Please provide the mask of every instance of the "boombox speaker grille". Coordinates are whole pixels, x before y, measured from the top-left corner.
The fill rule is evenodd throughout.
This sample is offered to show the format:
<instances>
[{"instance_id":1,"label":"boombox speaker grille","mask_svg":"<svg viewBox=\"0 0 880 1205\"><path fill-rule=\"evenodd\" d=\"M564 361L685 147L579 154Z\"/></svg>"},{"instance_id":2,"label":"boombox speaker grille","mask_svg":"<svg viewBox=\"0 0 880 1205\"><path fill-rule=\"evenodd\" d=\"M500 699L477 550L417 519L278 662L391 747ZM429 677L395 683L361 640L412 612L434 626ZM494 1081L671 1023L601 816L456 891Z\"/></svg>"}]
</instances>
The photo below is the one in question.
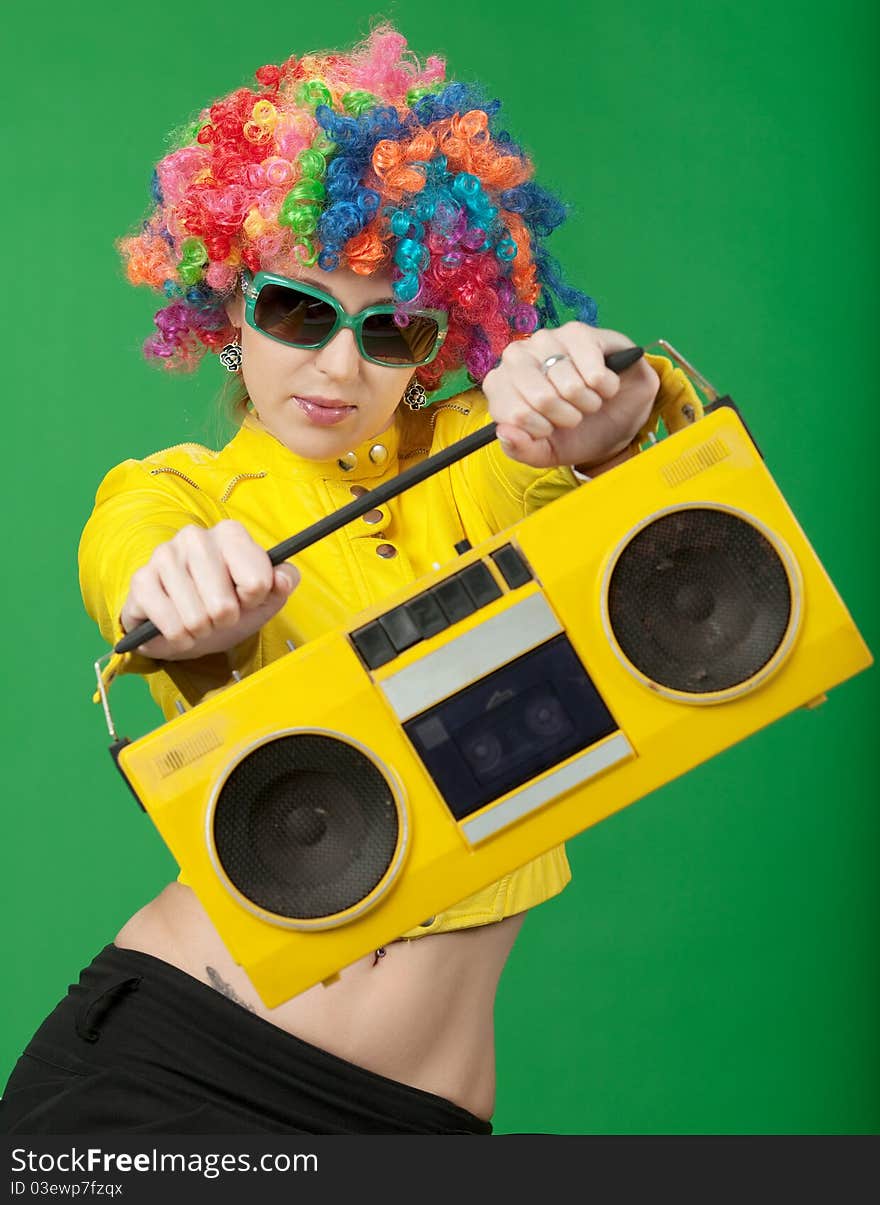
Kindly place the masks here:
<instances>
[{"instance_id":1,"label":"boombox speaker grille","mask_svg":"<svg viewBox=\"0 0 880 1205\"><path fill-rule=\"evenodd\" d=\"M283 735L253 749L232 770L219 793L212 819L214 844L222 868L239 893L258 906L279 916L309 920L332 916L351 908L367 897L386 874L398 844L399 820L394 794L376 765L358 749L334 737L305 733Z\"/></svg>"},{"instance_id":2,"label":"boombox speaker grille","mask_svg":"<svg viewBox=\"0 0 880 1205\"><path fill-rule=\"evenodd\" d=\"M786 566L771 541L746 519L724 510L697 507L668 512L640 529L620 554L610 577L607 603L609 624L624 655L640 673L663 688L696 695L730 690L753 678L773 657L782 644L792 618L792 593Z\"/></svg>"}]
</instances>

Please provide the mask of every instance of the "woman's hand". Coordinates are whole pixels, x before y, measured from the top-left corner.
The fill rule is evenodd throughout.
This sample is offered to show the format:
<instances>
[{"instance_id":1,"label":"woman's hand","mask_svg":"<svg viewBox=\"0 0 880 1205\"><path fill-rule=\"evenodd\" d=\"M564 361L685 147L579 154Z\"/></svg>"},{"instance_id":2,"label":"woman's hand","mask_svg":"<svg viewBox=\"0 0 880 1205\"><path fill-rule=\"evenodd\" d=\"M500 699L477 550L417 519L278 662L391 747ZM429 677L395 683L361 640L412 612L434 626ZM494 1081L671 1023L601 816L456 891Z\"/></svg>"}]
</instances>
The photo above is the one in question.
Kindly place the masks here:
<instances>
[{"instance_id":1,"label":"woman's hand","mask_svg":"<svg viewBox=\"0 0 880 1205\"><path fill-rule=\"evenodd\" d=\"M500 363L485 376L482 385L501 445L508 457L538 468L572 464L586 472L624 450L647 419L659 389L659 376L643 357L618 376L604 365L604 354L633 346L633 341L619 332L572 321L556 329L539 329L525 339L512 342L503 352ZM548 357L561 354L569 357L554 364L545 375L540 366Z\"/></svg>"},{"instance_id":2,"label":"woman's hand","mask_svg":"<svg viewBox=\"0 0 880 1205\"><path fill-rule=\"evenodd\" d=\"M299 571L287 562L274 568L265 550L255 543L242 524L228 519L209 529L189 525L155 549L148 563L132 575L129 593L120 615L123 629L130 631L149 618L163 634L138 647L138 651L157 660L186 660L232 648L257 631L282 607L300 579Z\"/></svg>"}]
</instances>

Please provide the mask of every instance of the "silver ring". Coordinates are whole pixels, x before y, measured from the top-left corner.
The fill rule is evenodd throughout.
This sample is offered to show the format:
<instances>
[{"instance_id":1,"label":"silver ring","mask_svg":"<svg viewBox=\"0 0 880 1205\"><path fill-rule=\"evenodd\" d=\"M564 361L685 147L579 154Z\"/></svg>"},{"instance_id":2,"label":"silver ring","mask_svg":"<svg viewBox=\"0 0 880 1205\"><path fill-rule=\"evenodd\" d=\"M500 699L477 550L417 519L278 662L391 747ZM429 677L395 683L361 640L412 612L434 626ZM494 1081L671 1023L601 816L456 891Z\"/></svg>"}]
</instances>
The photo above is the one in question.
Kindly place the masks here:
<instances>
[{"instance_id":1,"label":"silver ring","mask_svg":"<svg viewBox=\"0 0 880 1205\"><path fill-rule=\"evenodd\" d=\"M546 376L549 371L556 363L570 359L569 355L562 353L558 353L550 356L544 359L540 366L542 373Z\"/></svg>"}]
</instances>

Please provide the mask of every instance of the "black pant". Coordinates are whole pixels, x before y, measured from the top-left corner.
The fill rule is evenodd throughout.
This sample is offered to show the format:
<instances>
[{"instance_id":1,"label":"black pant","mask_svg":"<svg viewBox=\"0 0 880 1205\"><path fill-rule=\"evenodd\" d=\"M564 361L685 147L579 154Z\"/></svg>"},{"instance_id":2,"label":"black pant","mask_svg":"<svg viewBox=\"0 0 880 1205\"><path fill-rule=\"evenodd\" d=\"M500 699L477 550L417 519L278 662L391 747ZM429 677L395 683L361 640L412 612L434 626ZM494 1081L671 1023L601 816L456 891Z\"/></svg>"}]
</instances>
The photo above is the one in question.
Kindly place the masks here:
<instances>
[{"instance_id":1,"label":"black pant","mask_svg":"<svg viewBox=\"0 0 880 1205\"><path fill-rule=\"evenodd\" d=\"M101 951L35 1033L13 1070L0 1103L0 1133L74 1134L136 1132L144 1133L492 1134L492 1125L446 1099L366 1070L275 1027L208 986L156 957L110 945Z\"/></svg>"}]
</instances>

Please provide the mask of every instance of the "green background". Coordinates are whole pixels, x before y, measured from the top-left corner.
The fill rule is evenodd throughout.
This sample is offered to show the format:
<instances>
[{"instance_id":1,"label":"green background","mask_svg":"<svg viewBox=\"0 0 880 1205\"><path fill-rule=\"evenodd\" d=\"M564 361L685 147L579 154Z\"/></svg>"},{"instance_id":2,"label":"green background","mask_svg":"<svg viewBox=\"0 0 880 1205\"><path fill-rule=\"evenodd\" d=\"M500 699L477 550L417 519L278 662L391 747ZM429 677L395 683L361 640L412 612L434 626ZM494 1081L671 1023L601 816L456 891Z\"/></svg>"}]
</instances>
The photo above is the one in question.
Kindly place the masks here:
<instances>
[{"instance_id":1,"label":"green background","mask_svg":"<svg viewBox=\"0 0 880 1205\"><path fill-rule=\"evenodd\" d=\"M423 3L275 6L157 3L129 8L97 0L87 8L19 6L5 18L7 151L4 354L5 708L2 962L5 986L0 1073L4 1080L24 1044L82 967L176 871L170 856L111 766L101 710L90 703L93 659L106 650L79 601L75 546L102 474L117 461L185 440L212 441L220 365L177 380L147 366L138 353L155 308L153 295L126 285L112 243L144 216L151 165L165 152L164 136L212 99L248 81L257 65L315 48L351 45L381 12L395 20L419 54L445 53L456 78L480 78L503 100L509 129L536 157L539 179L573 203L572 218L548 245L600 304L600 321L644 343L665 336L741 405L772 472L873 650L877 650L876 474L877 6L864 0L820 3L619 0L614 5L550 1L489 6L463 0ZM874 668L834 690L825 708L790 716L570 842L573 885L529 916L498 993L498 1133L877 1133L879 1124L877 674ZM141 681L113 688L123 730L136 737L158 721Z\"/></svg>"}]
</instances>

